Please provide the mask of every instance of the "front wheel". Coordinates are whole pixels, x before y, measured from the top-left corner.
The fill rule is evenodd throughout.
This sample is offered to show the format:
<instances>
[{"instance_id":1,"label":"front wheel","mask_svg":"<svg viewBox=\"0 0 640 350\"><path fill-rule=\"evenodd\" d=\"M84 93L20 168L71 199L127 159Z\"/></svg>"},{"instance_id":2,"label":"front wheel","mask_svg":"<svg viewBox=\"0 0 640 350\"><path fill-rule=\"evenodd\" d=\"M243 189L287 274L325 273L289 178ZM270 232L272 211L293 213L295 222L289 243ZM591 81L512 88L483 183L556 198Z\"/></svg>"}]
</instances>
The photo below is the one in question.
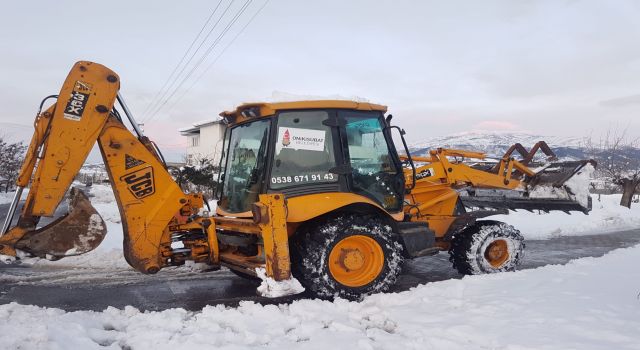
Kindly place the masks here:
<instances>
[{"instance_id":1,"label":"front wheel","mask_svg":"<svg viewBox=\"0 0 640 350\"><path fill-rule=\"evenodd\" d=\"M521 263L524 255L524 240L519 231L512 226L502 222L486 220L488 221L479 221L458 233L453 237L449 254L454 267L460 274L471 275L512 271Z\"/></svg>"},{"instance_id":2,"label":"front wheel","mask_svg":"<svg viewBox=\"0 0 640 350\"><path fill-rule=\"evenodd\" d=\"M292 245L293 272L307 290L319 297L325 298L338 297L354 300L370 294L385 291L394 284L401 270L402 256L402 247L395 239L390 228L374 216L350 215L342 215L306 225L297 235Z\"/></svg>"}]
</instances>

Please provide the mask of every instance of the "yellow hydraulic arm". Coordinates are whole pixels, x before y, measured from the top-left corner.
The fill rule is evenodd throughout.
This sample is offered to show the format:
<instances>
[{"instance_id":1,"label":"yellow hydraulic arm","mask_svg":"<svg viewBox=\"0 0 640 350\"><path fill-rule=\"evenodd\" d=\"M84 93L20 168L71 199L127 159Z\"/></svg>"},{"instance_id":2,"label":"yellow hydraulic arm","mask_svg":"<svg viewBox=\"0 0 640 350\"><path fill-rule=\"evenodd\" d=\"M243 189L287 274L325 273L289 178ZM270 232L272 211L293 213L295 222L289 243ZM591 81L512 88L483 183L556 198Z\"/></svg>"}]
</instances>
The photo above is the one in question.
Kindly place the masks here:
<instances>
[{"instance_id":1,"label":"yellow hydraulic arm","mask_svg":"<svg viewBox=\"0 0 640 350\"><path fill-rule=\"evenodd\" d=\"M17 182L20 189L32 184L16 226L9 229L12 215L8 217L0 239L0 254L16 256L16 248L37 256L57 258L85 253L99 245L106 233L106 225L81 191L72 191L69 214L43 228L36 227L40 217L53 215L96 141L100 148L123 220L125 257L134 268L147 273L154 273L167 264L164 251L170 250L169 224L182 225L204 205L201 194L185 195L165 168L152 143L137 130L137 125L131 120L134 128L139 133L136 137L126 128L118 115L112 112L117 99L129 116L128 109L118 94L120 80L116 73L101 65L90 62L78 62L73 67L61 89L57 103L38 115L35 125L35 132ZM208 249L204 254L208 257Z\"/></svg>"}]
</instances>

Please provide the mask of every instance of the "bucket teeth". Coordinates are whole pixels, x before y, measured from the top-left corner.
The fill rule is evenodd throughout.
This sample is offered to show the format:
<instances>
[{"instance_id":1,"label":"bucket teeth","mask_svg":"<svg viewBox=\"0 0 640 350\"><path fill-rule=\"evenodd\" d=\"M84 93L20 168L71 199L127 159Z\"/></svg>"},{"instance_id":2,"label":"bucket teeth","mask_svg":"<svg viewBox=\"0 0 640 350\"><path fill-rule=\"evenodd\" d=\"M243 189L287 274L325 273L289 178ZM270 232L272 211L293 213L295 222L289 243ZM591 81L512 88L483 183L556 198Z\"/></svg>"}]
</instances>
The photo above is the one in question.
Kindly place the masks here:
<instances>
[{"instance_id":1,"label":"bucket teeth","mask_svg":"<svg viewBox=\"0 0 640 350\"><path fill-rule=\"evenodd\" d=\"M39 229L28 232L15 244L15 248L22 250L36 256L50 258L58 258L83 254L95 249L103 240L107 231L106 225L102 218L91 204L86 195L80 189L72 188L70 192L69 211L66 215Z\"/></svg>"}]
</instances>

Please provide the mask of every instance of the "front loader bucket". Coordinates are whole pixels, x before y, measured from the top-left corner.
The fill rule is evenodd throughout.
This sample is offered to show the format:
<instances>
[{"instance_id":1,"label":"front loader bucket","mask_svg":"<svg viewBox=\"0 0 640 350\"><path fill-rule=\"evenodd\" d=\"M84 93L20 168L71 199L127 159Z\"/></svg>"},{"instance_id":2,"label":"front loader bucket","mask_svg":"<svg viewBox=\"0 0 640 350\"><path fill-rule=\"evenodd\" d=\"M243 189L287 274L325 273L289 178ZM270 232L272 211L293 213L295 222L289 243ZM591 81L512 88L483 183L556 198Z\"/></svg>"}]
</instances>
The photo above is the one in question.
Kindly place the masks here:
<instances>
[{"instance_id":1,"label":"front loader bucket","mask_svg":"<svg viewBox=\"0 0 640 350\"><path fill-rule=\"evenodd\" d=\"M575 210L582 211L586 213L591 210L591 205L589 191L590 180L596 165L595 161L589 160L579 160L581 161L561 162L548 164L527 182L528 197L540 200L548 200L548 206L543 206L539 209L546 210L561 210L568 211ZM566 209L562 209L563 205L557 205L564 202Z\"/></svg>"},{"instance_id":2,"label":"front loader bucket","mask_svg":"<svg viewBox=\"0 0 640 350\"><path fill-rule=\"evenodd\" d=\"M70 192L69 211L66 215L37 230L28 232L15 244L15 248L39 257L56 259L83 254L95 249L103 240L108 230L102 218L91 204L86 195L80 189L72 188Z\"/></svg>"},{"instance_id":3,"label":"front loader bucket","mask_svg":"<svg viewBox=\"0 0 640 350\"><path fill-rule=\"evenodd\" d=\"M592 160L581 160L577 161L553 162L541 167L537 172L527 183L530 188L534 188L538 186L549 186L558 188L564 185L577 175L580 175L583 170L587 171L586 175L590 176L593 169L590 167L595 167L596 163Z\"/></svg>"},{"instance_id":4,"label":"front loader bucket","mask_svg":"<svg viewBox=\"0 0 640 350\"><path fill-rule=\"evenodd\" d=\"M517 191L481 189L468 190L461 194L461 199L465 206L469 207L513 210L517 209L549 211L562 211L566 212L577 211L587 214L591 209L591 199L589 193L589 181L594 170L595 162L591 160L580 160L582 161L559 162L550 163L536 170L536 175L522 179L525 186Z\"/></svg>"}]
</instances>

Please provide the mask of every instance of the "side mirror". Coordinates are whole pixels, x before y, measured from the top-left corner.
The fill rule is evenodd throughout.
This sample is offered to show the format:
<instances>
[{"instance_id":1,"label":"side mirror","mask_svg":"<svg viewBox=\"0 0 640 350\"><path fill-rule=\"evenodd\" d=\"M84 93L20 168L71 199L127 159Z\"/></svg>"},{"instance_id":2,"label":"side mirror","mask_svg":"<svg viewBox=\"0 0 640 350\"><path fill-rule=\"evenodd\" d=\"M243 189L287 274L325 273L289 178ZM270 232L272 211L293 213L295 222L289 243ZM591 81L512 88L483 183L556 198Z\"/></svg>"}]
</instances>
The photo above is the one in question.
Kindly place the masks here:
<instances>
[{"instance_id":1,"label":"side mirror","mask_svg":"<svg viewBox=\"0 0 640 350\"><path fill-rule=\"evenodd\" d=\"M394 115L391 114L387 115L387 116L385 120L387 126L389 127L392 125L390 124L393 117L393 116Z\"/></svg>"}]
</instances>

